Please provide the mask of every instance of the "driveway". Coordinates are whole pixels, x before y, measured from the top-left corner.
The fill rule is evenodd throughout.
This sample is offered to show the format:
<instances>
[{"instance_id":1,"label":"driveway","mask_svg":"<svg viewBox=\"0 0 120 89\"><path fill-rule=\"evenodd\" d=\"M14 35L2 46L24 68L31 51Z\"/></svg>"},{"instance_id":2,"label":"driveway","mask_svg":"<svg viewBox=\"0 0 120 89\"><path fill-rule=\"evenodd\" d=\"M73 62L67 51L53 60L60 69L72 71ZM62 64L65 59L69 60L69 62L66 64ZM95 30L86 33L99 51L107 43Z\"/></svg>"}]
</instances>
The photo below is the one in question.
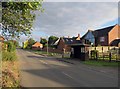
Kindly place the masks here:
<instances>
[{"instance_id":1,"label":"driveway","mask_svg":"<svg viewBox=\"0 0 120 89\"><path fill-rule=\"evenodd\" d=\"M20 49L18 49L17 52L19 61L20 61L21 79L21 86L24 87L117 87L118 85L118 69L116 68L102 67L98 67L85 65L80 62L71 60L72 63L62 61L59 59L54 58L50 57L43 57L45 56L35 54L31 52Z\"/></svg>"}]
</instances>

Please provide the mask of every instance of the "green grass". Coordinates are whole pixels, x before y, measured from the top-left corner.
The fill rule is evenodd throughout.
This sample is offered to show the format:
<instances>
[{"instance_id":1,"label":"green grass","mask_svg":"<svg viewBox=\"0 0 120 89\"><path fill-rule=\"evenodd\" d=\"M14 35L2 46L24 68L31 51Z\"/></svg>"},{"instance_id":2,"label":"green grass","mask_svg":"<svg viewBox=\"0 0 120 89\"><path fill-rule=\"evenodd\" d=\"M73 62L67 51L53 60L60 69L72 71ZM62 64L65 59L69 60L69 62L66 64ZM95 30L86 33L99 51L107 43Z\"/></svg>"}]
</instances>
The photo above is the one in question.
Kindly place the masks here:
<instances>
[{"instance_id":1,"label":"green grass","mask_svg":"<svg viewBox=\"0 0 120 89\"><path fill-rule=\"evenodd\" d=\"M119 65L119 63L118 62L114 62L102 61L89 60L88 61L84 61L83 63L88 65L99 66L103 66L114 67L118 67Z\"/></svg>"},{"instance_id":2,"label":"green grass","mask_svg":"<svg viewBox=\"0 0 120 89\"><path fill-rule=\"evenodd\" d=\"M53 56L60 55L62 54L56 53L48 52L48 55L47 52L43 51L31 50L27 50L33 52L36 54L43 55Z\"/></svg>"}]
</instances>

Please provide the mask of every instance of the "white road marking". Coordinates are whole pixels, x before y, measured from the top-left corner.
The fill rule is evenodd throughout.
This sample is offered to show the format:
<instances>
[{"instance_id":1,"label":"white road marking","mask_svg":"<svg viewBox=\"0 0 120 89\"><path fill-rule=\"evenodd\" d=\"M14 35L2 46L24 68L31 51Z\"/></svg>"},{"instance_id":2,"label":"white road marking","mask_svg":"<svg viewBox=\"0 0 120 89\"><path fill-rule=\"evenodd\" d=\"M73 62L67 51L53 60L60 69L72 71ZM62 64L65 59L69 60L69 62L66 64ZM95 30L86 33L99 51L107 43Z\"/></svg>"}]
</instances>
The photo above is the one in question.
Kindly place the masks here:
<instances>
[{"instance_id":1,"label":"white road marking","mask_svg":"<svg viewBox=\"0 0 120 89\"><path fill-rule=\"evenodd\" d=\"M73 79L73 77L72 77L66 73L64 72L62 72L63 74Z\"/></svg>"},{"instance_id":2,"label":"white road marking","mask_svg":"<svg viewBox=\"0 0 120 89\"><path fill-rule=\"evenodd\" d=\"M38 60L44 64L49 64L41 60Z\"/></svg>"}]
</instances>

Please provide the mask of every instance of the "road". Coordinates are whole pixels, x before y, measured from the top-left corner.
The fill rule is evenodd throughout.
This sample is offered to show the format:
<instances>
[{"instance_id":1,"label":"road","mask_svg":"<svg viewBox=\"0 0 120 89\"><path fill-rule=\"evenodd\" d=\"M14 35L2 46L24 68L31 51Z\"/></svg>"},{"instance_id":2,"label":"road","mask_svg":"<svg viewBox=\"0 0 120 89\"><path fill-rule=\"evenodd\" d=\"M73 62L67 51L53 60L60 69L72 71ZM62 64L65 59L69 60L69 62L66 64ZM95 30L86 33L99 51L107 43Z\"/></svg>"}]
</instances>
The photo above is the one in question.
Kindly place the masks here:
<instances>
[{"instance_id":1,"label":"road","mask_svg":"<svg viewBox=\"0 0 120 89\"><path fill-rule=\"evenodd\" d=\"M101 68L93 67L94 66L91 67L87 65L85 65L79 62L80 63L76 62L74 64L63 62L51 57L46 57L32 53L32 52L21 50L23 49L18 49L17 51L19 62L20 60L21 80L21 86L24 87L117 87L118 85L118 73L117 68L105 68L99 67Z\"/></svg>"}]
</instances>

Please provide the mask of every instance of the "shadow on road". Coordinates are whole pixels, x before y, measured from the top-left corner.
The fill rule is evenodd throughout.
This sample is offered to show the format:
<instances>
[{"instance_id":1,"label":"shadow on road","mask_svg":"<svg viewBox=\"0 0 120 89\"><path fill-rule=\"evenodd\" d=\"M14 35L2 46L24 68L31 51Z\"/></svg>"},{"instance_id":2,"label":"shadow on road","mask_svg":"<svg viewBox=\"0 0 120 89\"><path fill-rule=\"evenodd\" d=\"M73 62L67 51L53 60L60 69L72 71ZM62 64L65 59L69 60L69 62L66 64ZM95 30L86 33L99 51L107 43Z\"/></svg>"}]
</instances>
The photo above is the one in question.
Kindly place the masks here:
<instances>
[{"instance_id":1,"label":"shadow on road","mask_svg":"<svg viewBox=\"0 0 120 89\"><path fill-rule=\"evenodd\" d=\"M49 65L45 65L49 68L45 69L38 69L22 70L25 72L29 73L33 75L38 76L38 79L39 77L41 81L37 81L36 80L36 84L37 82L41 84L43 83L41 83L42 81L42 79L44 79L54 84L55 83L63 85L70 87L116 87L117 85L117 81L116 79L112 79L106 76L104 76L101 74L97 73L87 70L82 69L80 70L75 71L75 68L69 67L71 66L66 66L52 65L52 67L49 67ZM47 85L47 82L46 83Z\"/></svg>"}]
</instances>

